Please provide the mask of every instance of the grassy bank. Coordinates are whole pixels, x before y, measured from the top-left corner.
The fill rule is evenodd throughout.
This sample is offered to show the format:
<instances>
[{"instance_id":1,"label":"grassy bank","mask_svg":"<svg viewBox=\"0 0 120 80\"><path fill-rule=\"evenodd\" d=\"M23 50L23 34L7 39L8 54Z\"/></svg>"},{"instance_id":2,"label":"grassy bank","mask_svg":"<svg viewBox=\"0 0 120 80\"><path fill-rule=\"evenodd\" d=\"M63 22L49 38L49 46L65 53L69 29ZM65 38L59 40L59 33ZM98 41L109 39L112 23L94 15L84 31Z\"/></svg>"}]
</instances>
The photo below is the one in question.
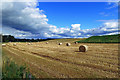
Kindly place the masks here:
<instances>
[{"instance_id":1,"label":"grassy bank","mask_svg":"<svg viewBox=\"0 0 120 80\"><path fill-rule=\"evenodd\" d=\"M3 52L3 59L2 72L2 76L3 80L7 80L9 78L33 78L35 77L31 75L29 71L29 69L27 69L25 65L20 65L22 66L17 65L12 59L13 58L8 58Z\"/></svg>"},{"instance_id":2,"label":"grassy bank","mask_svg":"<svg viewBox=\"0 0 120 80\"><path fill-rule=\"evenodd\" d=\"M118 35L111 35L97 36L93 36L83 40L77 41L79 43L120 43L120 34L116 34Z\"/></svg>"}]
</instances>

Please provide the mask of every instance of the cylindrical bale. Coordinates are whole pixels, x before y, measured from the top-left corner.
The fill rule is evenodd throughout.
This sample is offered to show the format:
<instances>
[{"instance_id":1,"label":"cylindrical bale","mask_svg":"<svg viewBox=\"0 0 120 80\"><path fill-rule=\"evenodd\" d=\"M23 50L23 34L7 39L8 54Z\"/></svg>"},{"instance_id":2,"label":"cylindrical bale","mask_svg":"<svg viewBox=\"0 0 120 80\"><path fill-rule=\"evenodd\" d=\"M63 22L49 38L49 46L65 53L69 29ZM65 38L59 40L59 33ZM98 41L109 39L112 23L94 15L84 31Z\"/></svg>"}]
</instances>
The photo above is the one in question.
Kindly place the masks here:
<instances>
[{"instance_id":1,"label":"cylindrical bale","mask_svg":"<svg viewBox=\"0 0 120 80\"><path fill-rule=\"evenodd\" d=\"M45 43L48 44L48 42Z\"/></svg>"},{"instance_id":2,"label":"cylindrical bale","mask_svg":"<svg viewBox=\"0 0 120 80\"><path fill-rule=\"evenodd\" d=\"M31 43L28 43L28 45L31 45Z\"/></svg>"},{"instance_id":3,"label":"cylindrical bale","mask_svg":"<svg viewBox=\"0 0 120 80\"><path fill-rule=\"evenodd\" d=\"M5 47L6 45L7 44L2 44L2 47Z\"/></svg>"},{"instance_id":4,"label":"cylindrical bale","mask_svg":"<svg viewBox=\"0 0 120 80\"><path fill-rule=\"evenodd\" d=\"M86 52L88 50L88 46L86 45L82 45L79 47L79 51L82 52Z\"/></svg>"},{"instance_id":5,"label":"cylindrical bale","mask_svg":"<svg viewBox=\"0 0 120 80\"><path fill-rule=\"evenodd\" d=\"M16 46L16 43L13 43L13 46Z\"/></svg>"},{"instance_id":6,"label":"cylindrical bale","mask_svg":"<svg viewBox=\"0 0 120 80\"><path fill-rule=\"evenodd\" d=\"M59 45L62 45L62 43L59 43Z\"/></svg>"},{"instance_id":7,"label":"cylindrical bale","mask_svg":"<svg viewBox=\"0 0 120 80\"><path fill-rule=\"evenodd\" d=\"M66 46L70 46L71 44L70 43L66 43Z\"/></svg>"},{"instance_id":8,"label":"cylindrical bale","mask_svg":"<svg viewBox=\"0 0 120 80\"><path fill-rule=\"evenodd\" d=\"M78 42L75 42L76 45Z\"/></svg>"}]
</instances>

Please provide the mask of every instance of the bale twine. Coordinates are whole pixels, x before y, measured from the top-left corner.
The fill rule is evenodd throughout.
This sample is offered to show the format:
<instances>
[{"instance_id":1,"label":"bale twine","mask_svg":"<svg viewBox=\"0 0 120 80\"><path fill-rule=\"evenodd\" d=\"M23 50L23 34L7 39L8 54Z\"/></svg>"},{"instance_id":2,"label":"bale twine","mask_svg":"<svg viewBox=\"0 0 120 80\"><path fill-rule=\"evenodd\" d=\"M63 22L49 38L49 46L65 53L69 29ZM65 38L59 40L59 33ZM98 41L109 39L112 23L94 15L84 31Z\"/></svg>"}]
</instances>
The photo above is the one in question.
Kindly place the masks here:
<instances>
[{"instance_id":1,"label":"bale twine","mask_svg":"<svg viewBox=\"0 0 120 80\"><path fill-rule=\"evenodd\" d=\"M2 44L2 47L5 47L6 45L7 44Z\"/></svg>"},{"instance_id":2,"label":"bale twine","mask_svg":"<svg viewBox=\"0 0 120 80\"><path fill-rule=\"evenodd\" d=\"M62 45L62 43L59 43L59 45Z\"/></svg>"},{"instance_id":3,"label":"bale twine","mask_svg":"<svg viewBox=\"0 0 120 80\"><path fill-rule=\"evenodd\" d=\"M82 45L79 47L79 51L82 52L86 52L88 50L88 46L86 45Z\"/></svg>"},{"instance_id":4,"label":"bale twine","mask_svg":"<svg viewBox=\"0 0 120 80\"><path fill-rule=\"evenodd\" d=\"M71 44L70 43L66 43L66 46L70 46Z\"/></svg>"}]
</instances>

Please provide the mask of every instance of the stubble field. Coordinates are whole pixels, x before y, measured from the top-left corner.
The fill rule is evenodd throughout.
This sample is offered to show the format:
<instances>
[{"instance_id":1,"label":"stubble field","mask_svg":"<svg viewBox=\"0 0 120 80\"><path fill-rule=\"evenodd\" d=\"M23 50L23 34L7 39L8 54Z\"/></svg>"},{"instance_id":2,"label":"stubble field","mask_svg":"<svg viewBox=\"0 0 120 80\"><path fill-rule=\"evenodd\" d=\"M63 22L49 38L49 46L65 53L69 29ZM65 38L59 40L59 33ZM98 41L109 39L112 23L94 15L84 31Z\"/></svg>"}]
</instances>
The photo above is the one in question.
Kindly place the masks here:
<instances>
[{"instance_id":1,"label":"stubble field","mask_svg":"<svg viewBox=\"0 0 120 80\"><path fill-rule=\"evenodd\" d=\"M7 42L5 47L3 47L3 52L10 58L20 65L22 64L26 64L32 74L37 78L106 78L104 77L113 78L117 78L118 76L118 51L119 51L117 43L111 44L113 43L109 44L101 43L103 44L97 43L80 43L76 44L72 42L77 41L79 40L77 39L55 39L57 40L52 40L40 42L32 42L29 46L28 43L17 42L16 44L18 45L14 46L12 41L10 44L9 42L8 44ZM79 46L82 45L87 45L88 47L88 51L86 52L79 52ZM66 43L69 42L72 44L70 46L66 46ZM64 43L62 45L58 45L59 41L60 42ZM48 42L48 44L45 43Z\"/></svg>"}]
</instances>

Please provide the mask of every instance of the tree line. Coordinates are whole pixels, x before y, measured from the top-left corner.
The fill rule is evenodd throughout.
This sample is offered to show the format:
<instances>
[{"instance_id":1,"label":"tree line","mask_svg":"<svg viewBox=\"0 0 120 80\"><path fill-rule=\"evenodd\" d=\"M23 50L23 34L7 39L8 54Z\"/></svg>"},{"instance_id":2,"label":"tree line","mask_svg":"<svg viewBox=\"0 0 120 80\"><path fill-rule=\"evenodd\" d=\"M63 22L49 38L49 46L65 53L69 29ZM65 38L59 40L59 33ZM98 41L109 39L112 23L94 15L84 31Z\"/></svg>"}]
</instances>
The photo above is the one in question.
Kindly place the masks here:
<instances>
[{"instance_id":1,"label":"tree line","mask_svg":"<svg viewBox=\"0 0 120 80\"><path fill-rule=\"evenodd\" d=\"M43 39L20 39L13 37L15 36L7 35L2 35L2 42L37 42L49 40L53 40L51 38Z\"/></svg>"}]
</instances>

